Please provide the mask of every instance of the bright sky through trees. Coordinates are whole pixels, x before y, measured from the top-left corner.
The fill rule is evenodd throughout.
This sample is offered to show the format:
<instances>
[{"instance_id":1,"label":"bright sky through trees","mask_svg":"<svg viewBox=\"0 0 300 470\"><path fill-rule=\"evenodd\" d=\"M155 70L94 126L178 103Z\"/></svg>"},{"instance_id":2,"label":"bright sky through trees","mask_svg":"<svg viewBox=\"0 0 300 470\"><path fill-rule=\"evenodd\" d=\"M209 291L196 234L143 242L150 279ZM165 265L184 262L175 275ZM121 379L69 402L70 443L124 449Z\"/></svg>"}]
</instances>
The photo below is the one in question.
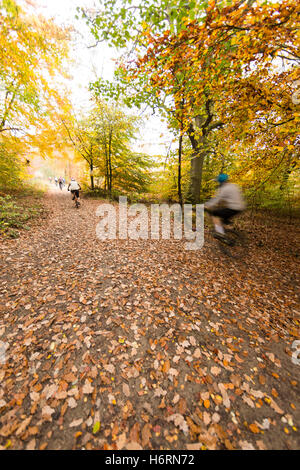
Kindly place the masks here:
<instances>
[{"instance_id":1,"label":"bright sky through trees","mask_svg":"<svg viewBox=\"0 0 300 470\"><path fill-rule=\"evenodd\" d=\"M74 42L71 56L74 61L73 65L70 69L71 80L68 84L72 92L72 102L75 109L88 109L90 105L90 95L88 89L89 83L94 81L101 76L103 78L109 80L113 79L113 74L115 65L115 61L118 56L115 50L102 43L96 47L91 47L95 42L83 20L75 20L77 6L92 8L95 4L95 0L35 0L32 4L32 8L35 13L40 13L46 17L53 18L56 24L73 27L76 32L74 35ZM145 126L141 131L141 142L142 148L136 149L151 154L160 154L164 155L168 152L172 138L168 131L162 123L159 117L151 116L151 109L150 116L145 116ZM21 0L20 4L24 3L29 4L25 0Z\"/></svg>"}]
</instances>

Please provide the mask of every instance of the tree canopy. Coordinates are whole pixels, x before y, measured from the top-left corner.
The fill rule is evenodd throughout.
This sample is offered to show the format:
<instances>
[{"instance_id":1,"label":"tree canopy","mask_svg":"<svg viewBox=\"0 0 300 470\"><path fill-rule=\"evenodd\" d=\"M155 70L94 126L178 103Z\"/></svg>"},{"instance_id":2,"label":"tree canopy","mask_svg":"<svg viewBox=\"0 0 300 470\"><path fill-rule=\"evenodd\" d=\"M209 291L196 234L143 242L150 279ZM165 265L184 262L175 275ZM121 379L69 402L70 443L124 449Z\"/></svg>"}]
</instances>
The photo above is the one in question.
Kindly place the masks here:
<instances>
[{"instance_id":1,"label":"tree canopy","mask_svg":"<svg viewBox=\"0 0 300 470\"><path fill-rule=\"evenodd\" d=\"M58 141L57 137L56 124L58 117L67 110L69 102L63 81L66 74L64 68L64 62L68 55L68 45L69 35L68 31L56 26L54 22L37 15L30 15L24 11L12 0L2 0L0 4L0 121L1 156L2 165L11 168L14 160L17 170L24 161L24 156L31 153L38 146L42 153L46 146L50 152L52 140ZM12 161L11 155L16 155Z\"/></svg>"},{"instance_id":2,"label":"tree canopy","mask_svg":"<svg viewBox=\"0 0 300 470\"><path fill-rule=\"evenodd\" d=\"M239 152L237 166L239 176L257 174L252 180L253 185L280 167L283 176L297 168L299 106L293 102L292 95L296 92L299 76L299 31L297 25L299 6L292 0L276 3L245 1L231 3L222 1L200 2L140 2L139 6L133 6L129 1L122 2L121 16L117 19L116 1L100 2L102 9L91 17L84 13L91 25L91 29L98 41L108 39L112 45L129 46L121 59L114 84L104 83L101 79L91 86L100 94L105 93L109 96L124 97L125 103L140 107L143 103L147 103L168 118L170 127L188 136L193 150L191 161L190 192L191 199L196 202L200 200L201 185L204 161L212 154L216 139L222 142L223 151L230 149L235 153ZM109 29L104 27L104 18L108 18Z\"/></svg>"}]
</instances>

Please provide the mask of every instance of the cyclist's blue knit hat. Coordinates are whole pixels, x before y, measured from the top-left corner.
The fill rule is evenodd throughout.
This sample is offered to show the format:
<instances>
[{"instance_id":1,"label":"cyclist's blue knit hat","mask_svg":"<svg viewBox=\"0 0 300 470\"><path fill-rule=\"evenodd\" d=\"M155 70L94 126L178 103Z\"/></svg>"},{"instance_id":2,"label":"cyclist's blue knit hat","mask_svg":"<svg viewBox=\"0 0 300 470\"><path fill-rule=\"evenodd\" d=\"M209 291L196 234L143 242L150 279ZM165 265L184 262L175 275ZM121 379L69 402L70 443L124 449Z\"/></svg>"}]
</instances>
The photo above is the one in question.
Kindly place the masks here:
<instances>
[{"instance_id":1,"label":"cyclist's blue knit hat","mask_svg":"<svg viewBox=\"0 0 300 470\"><path fill-rule=\"evenodd\" d=\"M227 174L222 173L220 174L219 174L217 178L217 182L222 183L227 181L229 177Z\"/></svg>"}]
</instances>

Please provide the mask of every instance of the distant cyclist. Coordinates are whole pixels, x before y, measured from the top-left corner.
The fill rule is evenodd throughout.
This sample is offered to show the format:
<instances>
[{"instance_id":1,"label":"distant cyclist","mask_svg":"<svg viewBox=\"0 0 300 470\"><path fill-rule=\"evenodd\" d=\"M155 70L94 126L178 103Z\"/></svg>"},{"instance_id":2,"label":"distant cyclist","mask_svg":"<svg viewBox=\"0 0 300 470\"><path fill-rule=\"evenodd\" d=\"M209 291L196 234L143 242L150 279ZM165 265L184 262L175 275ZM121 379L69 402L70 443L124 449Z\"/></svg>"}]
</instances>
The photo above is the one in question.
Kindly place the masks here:
<instances>
[{"instance_id":1,"label":"distant cyclist","mask_svg":"<svg viewBox=\"0 0 300 470\"><path fill-rule=\"evenodd\" d=\"M64 189L63 188L63 178L60 177L58 181L60 190Z\"/></svg>"},{"instance_id":2,"label":"distant cyclist","mask_svg":"<svg viewBox=\"0 0 300 470\"><path fill-rule=\"evenodd\" d=\"M229 178L227 174L222 173L217 177L217 181L219 184L219 189L213 198L205 203L205 208L212 217L215 229L215 237L224 237L225 235L224 224L228 224L232 218L243 212L246 208L246 204L241 190L238 185L229 182Z\"/></svg>"},{"instance_id":3,"label":"distant cyclist","mask_svg":"<svg viewBox=\"0 0 300 470\"><path fill-rule=\"evenodd\" d=\"M71 191L72 197L73 195L72 200L76 200L75 199L76 196L79 201L79 192L81 189L81 187L77 181L72 177L70 182L68 186L68 191Z\"/></svg>"}]
</instances>

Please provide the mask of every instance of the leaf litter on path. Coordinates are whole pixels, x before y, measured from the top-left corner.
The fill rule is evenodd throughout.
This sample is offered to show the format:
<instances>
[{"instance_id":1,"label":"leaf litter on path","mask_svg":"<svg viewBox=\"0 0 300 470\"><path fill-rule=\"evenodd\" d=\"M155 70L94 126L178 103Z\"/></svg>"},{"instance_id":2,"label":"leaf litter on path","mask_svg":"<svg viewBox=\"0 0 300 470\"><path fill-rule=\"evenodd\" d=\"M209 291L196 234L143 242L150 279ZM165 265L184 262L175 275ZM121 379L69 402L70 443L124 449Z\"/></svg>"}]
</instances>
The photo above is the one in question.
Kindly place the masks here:
<instances>
[{"instance_id":1,"label":"leaf litter on path","mask_svg":"<svg viewBox=\"0 0 300 470\"><path fill-rule=\"evenodd\" d=\"M86 200L84 207L74 213L70 199L63 195L48 195L45 204L51 211L51 217L39 227L15 240L2 241L1 262L5 269L1 270L0 340L7 345L5 364L0 365L0 448L21 449L206 449L299 449L299 367L291 362L293 341L300 336L297 297L297 264L290 248L297 237L297 229L291 224L288 235L284 227L277 226L273 241L269 240L266 252L256 246L255 240L265 228L246 220L250 241L250 250L247 261L224 261L212 241L207 240L201 252L186 252L180 240L99 241L96 237L96 211L99 201Z\"/></svg>"}]
</instances>

